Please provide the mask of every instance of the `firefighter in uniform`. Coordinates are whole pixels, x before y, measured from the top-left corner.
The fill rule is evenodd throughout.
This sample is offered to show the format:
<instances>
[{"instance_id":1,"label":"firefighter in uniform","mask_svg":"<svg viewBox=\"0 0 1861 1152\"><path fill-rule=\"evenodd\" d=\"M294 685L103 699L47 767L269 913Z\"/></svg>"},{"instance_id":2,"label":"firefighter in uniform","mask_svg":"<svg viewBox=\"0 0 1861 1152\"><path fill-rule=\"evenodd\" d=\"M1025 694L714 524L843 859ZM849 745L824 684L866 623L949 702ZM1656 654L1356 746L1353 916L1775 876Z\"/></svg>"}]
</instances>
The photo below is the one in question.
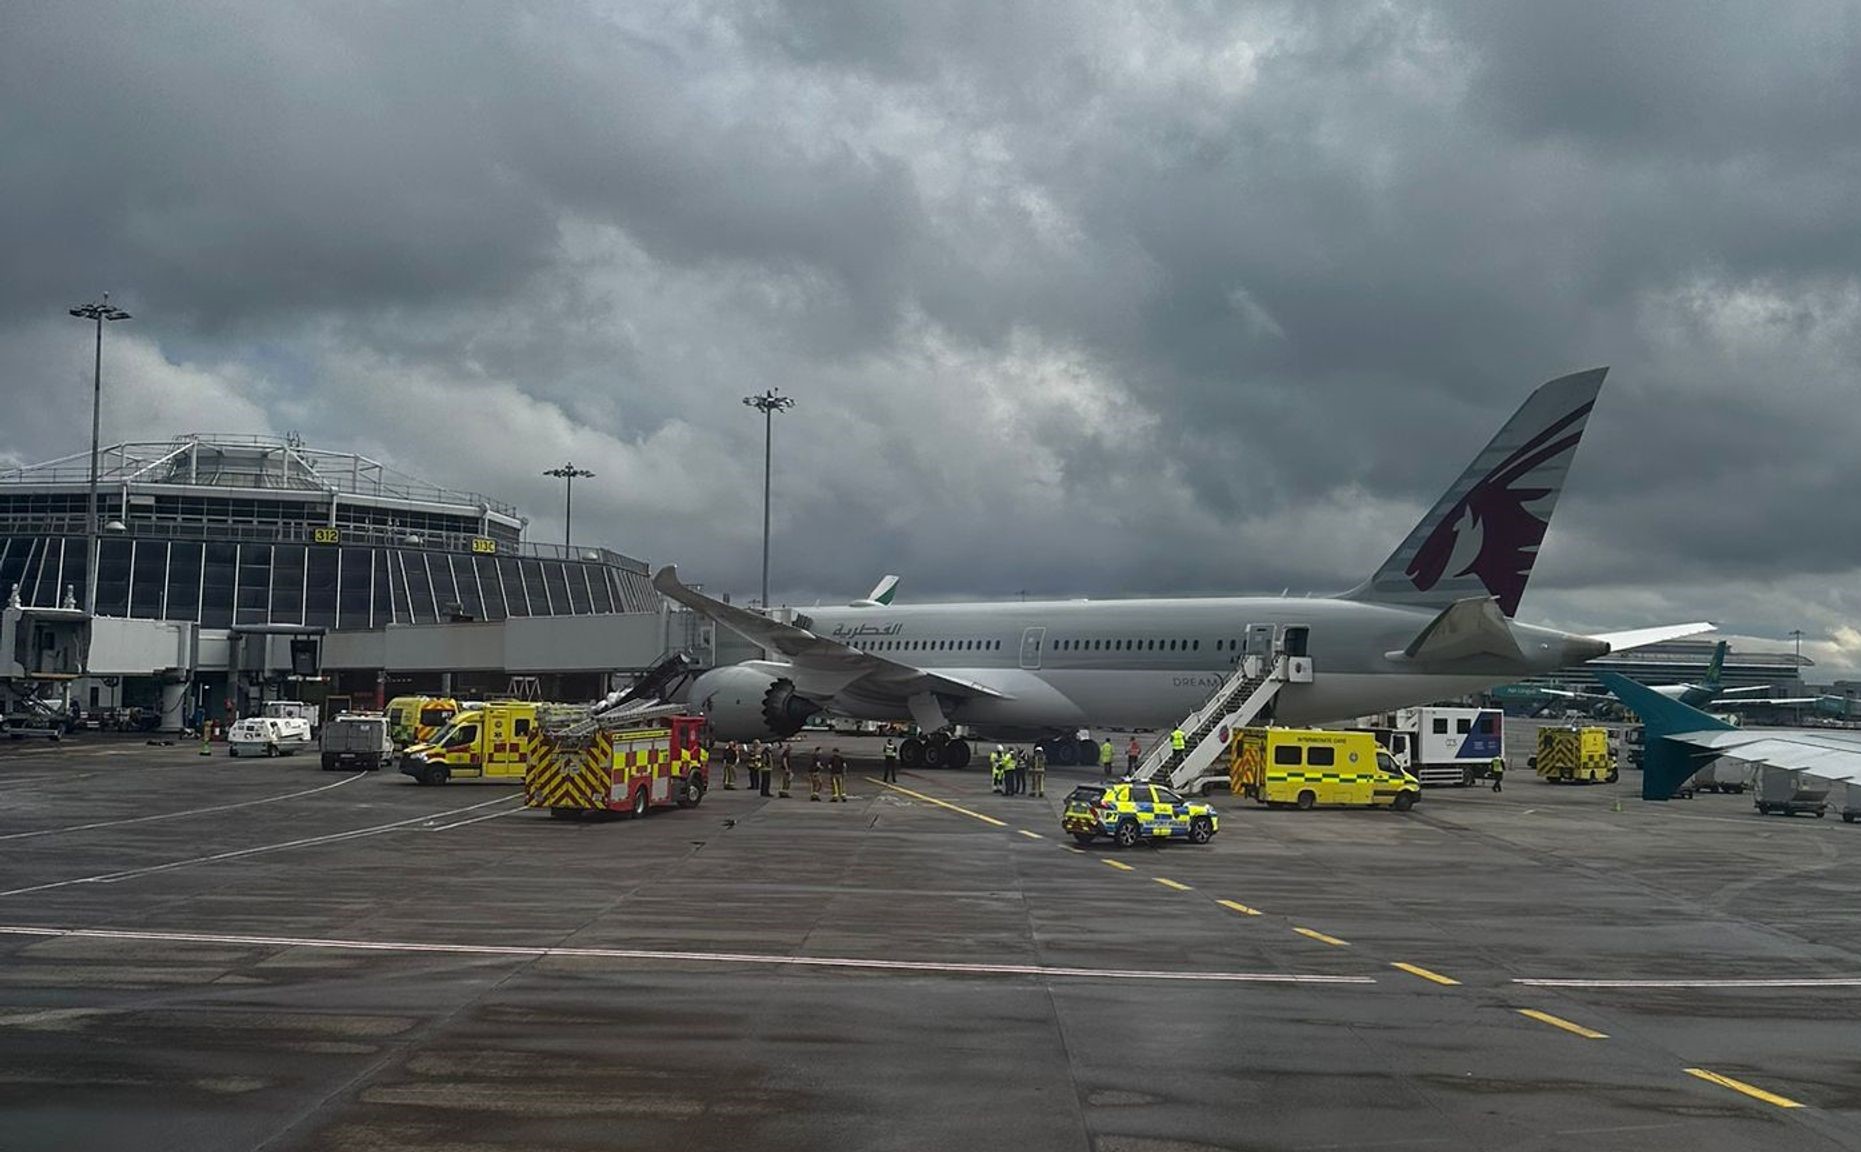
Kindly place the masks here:
<instances>
[{"instance_id":1,"label":"firefighter in uniform","mask_svg":"<svg viewBox=\"0 0 1861 1152\"><path fill-rule=\"evenodd\" d=\"M822 799L823 776L826 768L826 762L825 757L820 747L816 746L813 751L810 771L811 801L817 802Z\"/></svg>"},{"instance_id":2,"label":"firefighter in uniform","mask_svg":"<svg viewBox=\"0 0 1861 1152\"><path fill-rule=\"evenodd\" d=\"M775 763L777 753L774 743L763 747L759 763L761 777L760 794L764 799L772 796L772 786ZM786 744L781 750L786 751Z\"/></svg>"},{"instance_id":3,"label":"firefighter in uniform","mask_svg":"<svg viewBox=\"0 0 1861 1152\"><path fill-rule=\"evenodd\" d=\"M736 741L731 741L726 745L724 753L724 790L732 790L736 789L736 774L739 757L739 746Z\"/></svg>"},{"instance_id":4,"label":"firefighter in uniform","mask_svg":"<svg viewBox=\"0 0 1861 1152\"><path fill-rule=\"evenodd\" d=\"M1503 756L1497 756L1492 760L1489 771L1492 781L1492 792L1497 793L1502 792L1502 782L1506 767L1506 762Z\"/></svg>"},{"instance_id":5,"label":"firefighter in uniform","mask_svg":"<svg viewBox=\"0 0 1861 1152\"><path fill-rule=\"evenodd\" d=\"M1110 778L1113 774L1113 766L1115 751L1108 735L1099 748L1099 759L1103 777Z\"/></svg>"},{"instance_id":6,"label":"firefighter in uniform","mask_svg":"<svg viewBox=\"0 0 1861 1152\"><path fill-rule=\"evenodd\" d=\"M792 789L793 777L792 750L789 744L784 741L779 754L779 758L782 775L780 787L778 794L779 798L790 798Z\"/></svg>"},{"instance_id":7,"label":"firefighter in uniform","mask_svg":"<svg viewBox=\"0 0 1861 1152\"><path fill-rule=\"evenodd\" d=\"M832 793L830 802L846 802L845 780L846 761L836 747L829 758L829 768Z\"/></svg>"},{"instance_id":8,"label":"firefighter in uniform","mask_svg":"<svg viewBox=\"0 0 1861 1152\"><path fill-rule=\"evenodd\" d=\"M991 781L993 793L1001 793L1004 789L1003 769L1004 748L998 744L990 756Z\"/></svg>"},{"instance_id":9,"label":"firefighter in uniform","mask_svg":"<svg viewBox=\"0 0 1861 1152\"><path fill-rule=\"evenodd\" d=\"M1017 794L1017 780L1018 764L1014 749L1010 748L1003 752L1002 760L1003 794L1007 796L1013 796Z\"/></svg>"},{"instance_id":10,"label":"firefighter in uniform","mask_svg":"<svg viewBox=\"0 0 1861 1152\"><path fill-rule=\"evenodd\" d=\"M883 748L883 781L896 783L897 778L898 754L895 742L888 735Z\"/></svg>"},{"instance_id":11,"label":"firefighter in uniform","mask_svg":"<svg viewBox=\"0 0 1861 1152\"><path fill-rule=\"evenodd\" d=\"M1046 752L1044 745L1036 744L1031 752L1031 795L1035 797L1044 797L1044 782L1047 766Z\"/></svg>"}]
</instances>

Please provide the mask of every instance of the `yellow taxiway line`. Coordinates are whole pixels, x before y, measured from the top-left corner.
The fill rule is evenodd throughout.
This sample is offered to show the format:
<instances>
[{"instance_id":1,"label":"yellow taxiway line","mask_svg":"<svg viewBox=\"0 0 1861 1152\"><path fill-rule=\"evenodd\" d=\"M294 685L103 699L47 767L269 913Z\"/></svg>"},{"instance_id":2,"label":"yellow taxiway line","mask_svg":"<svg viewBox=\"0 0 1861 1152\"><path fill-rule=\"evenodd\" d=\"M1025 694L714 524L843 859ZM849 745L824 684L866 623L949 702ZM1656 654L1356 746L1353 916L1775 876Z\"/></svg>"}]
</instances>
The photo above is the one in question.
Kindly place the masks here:
<instances>
[{"instance_id":1,"label":"yellow taxiway line","mask_svg":"<svg viewBox=\"0 0 1861 1152\"><path fill-rule=\"evenodd\" d=\"M1419 966L1403 962L1392 962L1392 967L1443 986L1458 986L1462 983L1457 980Z\"/></svg>"},{"instance_id":2,"label":"yellow taxiway line","mask_svg":"<svg viewBox=\"0 0 1861 1152\"><path fill-rule=\"evenodd\" d=\"M1251 916L1258 916L1263 915L1259 910L1238 902L1226 899L1218 899L1216 903L1240 914Z\"/></svg>"},{"instance_id":3,"label":"yellow taxiway line","mask_svg":"<svg viewBox=\"0 0 1861 1152\"><path fill-rule=\"evenodd\" d=\"M1294 926L1293 931L1301 935L1326 944L1339 947L1349 947L1349 942L1309 928Z\"/></svg>"},{"instance_id":4,"label":"yellow taxiway line","mask_svg":"<svg viewBox=\"0 0 1861 1152\"><path fill-rule=\"evenodd\" d=\"M936 806L962 814L997 827L1007 827L1007 822L960 806L895 784L868 777L868 782L884 787Z\"/></svg>"},{"instance_id":5,"label":"yellow taxiway line","mask_svg":"<svg viewBox=\"0 0 1861 1152\"><path fill-rule=\"evenodd\" d=\"M1780 1108L1796 1108L1805 1107L1800 1102L1769 1092L1739 1080L1700 1068L1686 1068L1687 1073L1698 1078L1733 1090Z\"/></svg>"},{"instance_id":6,"label":"yellow taxiway line","mask_svg":"<svg viewBox=\"0 0 1861 1152\"><path fill-rule=\"evenodd\" d=\"M1193 890L1190 886L1165 877L1152 877L1153 880L1163 886L1180 891L1189 891Z\"/></svg>"},{"instance_id":7,"label":"yellow taxiway line","mask_svg":"<svg viewBox=\"0 0 1861 1152\"><path fill-rule=\"evenodd\" d=\"M1522 1015L1587 1039L1607 1039L1607 1034L1593 1030L1565 1019L1534 1009L1518 1009L1517 1011Z\"/></svg>"}]
</instances>

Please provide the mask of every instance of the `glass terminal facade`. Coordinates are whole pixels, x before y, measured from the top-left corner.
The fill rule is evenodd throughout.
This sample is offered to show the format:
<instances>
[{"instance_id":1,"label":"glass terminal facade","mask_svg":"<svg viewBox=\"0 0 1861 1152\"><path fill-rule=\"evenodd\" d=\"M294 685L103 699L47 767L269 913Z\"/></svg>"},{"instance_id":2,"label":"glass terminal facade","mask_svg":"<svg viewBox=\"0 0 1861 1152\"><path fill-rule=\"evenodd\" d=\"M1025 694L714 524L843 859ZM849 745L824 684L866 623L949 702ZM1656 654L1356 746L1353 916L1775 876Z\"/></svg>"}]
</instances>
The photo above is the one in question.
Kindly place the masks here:
<instances>
[{"instance_id":1,"label":"glass terminal facade","mask_svg":"<svg viewBox=\"0 0 1861 1152\"><path fill-rule=\"evenodd\" d=\"M165 443L115 445L101 453L96 613L107 616L196 621L205 627L289 625L328 629L366 629L398 624L656 611L660 603L643 562L606 550L523 544L516 509L481 496L431 487L363 457L312 450L287 439L193 437ZM0 598L14 593L30 607L84 602L89 544L84 532L89 458L86 454L0 473Z\"/></svg>"}]
</instances>

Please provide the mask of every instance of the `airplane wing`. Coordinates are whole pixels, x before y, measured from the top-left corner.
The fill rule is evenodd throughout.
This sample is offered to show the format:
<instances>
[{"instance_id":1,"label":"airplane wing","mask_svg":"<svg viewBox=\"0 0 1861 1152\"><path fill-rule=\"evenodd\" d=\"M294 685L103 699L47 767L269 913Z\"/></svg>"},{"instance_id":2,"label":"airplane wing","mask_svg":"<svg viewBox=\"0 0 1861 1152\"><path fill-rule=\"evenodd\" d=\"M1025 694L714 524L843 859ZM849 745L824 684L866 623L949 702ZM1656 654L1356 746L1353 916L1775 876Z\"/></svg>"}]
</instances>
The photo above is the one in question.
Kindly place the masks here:
<instances>
[{"instance_id":1,"label":"airplane wing","mask_svg":"<svg viewBox=\"0 0 1861 1152\"><path fill-rule=\"evenodd\" d=\"M1611 652L1621 652L1668 640L1678 639L1713 630L1717 627L1711 622L1694 622L1685 624L1660 626L1609 633L1593 634L1590 638L1607 642Z\"/></svg>"},{"instance_id":2,"label":"airplane wing","mask_svg":"<svg viewBox=\"0 0 1861 1152\"><path fill-rule=\"evenodd\" d=\"M1615 673L1602 672L1597 677L1642 719L1645 729L1643 799L1668 799L1693 773L1720 756L1728 756L1755 764L1797 771L1836 783L1861 783L1861 730L1740 729Z\"/></svg>"},{"instance_id":3,"label":"airplane wing","mask_svg":"<svg viewBox=\"0 0 1861 1152\"><path fill-rule=\"evenodd\" d=\"M1709 706L1720 709L1735 709L1754 706L1799 707L1809 707L1818 705L1826 701L1842 698L1818 695L1816 696L1755 698L1747 696L1726 696L1712 700Z\"/></svg>"},{"instance_id":4,"label":"airplane wing","mask_svg":"<svg viewBox=\"0 0 1861 1152\"><path fill-rule=\"evenodd\" d=\"M781 654L798 665L870 683L876 689L904 696L926 691L964 697L1005 697L1000 691L980 683L894 661L740 607L723 603L680 582L675 566L666 566L653 576L653 584L661 594L726 627L761 647Z\"/></svg>"}]
</instances>

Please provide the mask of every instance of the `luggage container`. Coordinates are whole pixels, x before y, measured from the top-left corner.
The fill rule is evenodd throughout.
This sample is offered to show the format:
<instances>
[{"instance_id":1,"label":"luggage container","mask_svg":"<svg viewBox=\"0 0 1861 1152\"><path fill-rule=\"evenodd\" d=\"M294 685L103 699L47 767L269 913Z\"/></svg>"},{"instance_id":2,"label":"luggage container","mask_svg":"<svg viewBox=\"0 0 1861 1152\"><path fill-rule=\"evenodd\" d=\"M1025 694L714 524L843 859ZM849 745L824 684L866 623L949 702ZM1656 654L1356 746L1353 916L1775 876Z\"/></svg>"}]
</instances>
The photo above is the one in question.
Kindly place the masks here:
<instances>
[{"instance_id":1,"label":"luggage container","mask_svg":"<svg viewBox=\"0 0 1861 1152\"><path fill-rule=\"evenodd\" d=\"M1861 781L1846 781L1839 785L1840 803L1840 813L1844 822L1854 823L1861 818Z\"/></svg>"},{"instance_id":2,"label":"luggage container","mask_svg":"<svg viewBox=\"0 0 1861 1152\"><path fill-rule=\"evenodd\" d=\"M321 761L324 770L337 770L345 768L376 771L392 761L394 753L387 716L380 713L357 713L343 712L323 726L320 736Z\"/></svg>"},{"instance_id":3,"label":"luggage container","mask_svg":"<svg viewBox=\"0 0 1861 1152\"><path fill-rule=\"evenodd\" d=\"M1798 770L1762 765L1758 767L1755 807L1760 814L1794 815L1800 813L1810 813L1819 818L1826 814L1832 782Z\"/></svg>"}]
</instances>

